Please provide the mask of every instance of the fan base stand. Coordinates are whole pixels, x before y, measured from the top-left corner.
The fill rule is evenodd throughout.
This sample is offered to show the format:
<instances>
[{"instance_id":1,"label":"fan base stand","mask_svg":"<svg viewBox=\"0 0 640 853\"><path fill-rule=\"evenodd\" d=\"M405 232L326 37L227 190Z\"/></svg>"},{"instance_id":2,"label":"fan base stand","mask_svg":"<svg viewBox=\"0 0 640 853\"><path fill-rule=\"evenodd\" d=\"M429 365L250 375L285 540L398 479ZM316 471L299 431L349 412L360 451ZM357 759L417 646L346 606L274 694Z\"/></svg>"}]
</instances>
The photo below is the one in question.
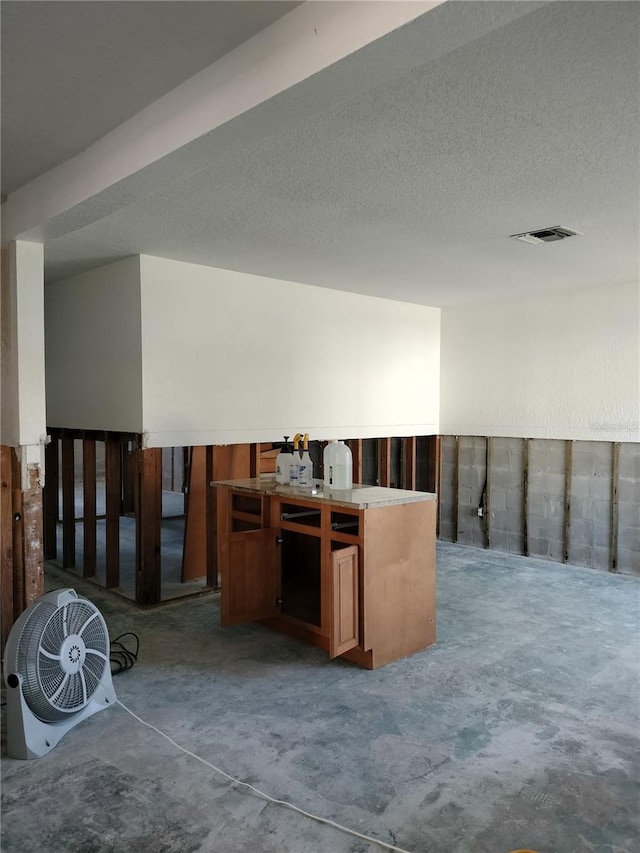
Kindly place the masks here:
<instances>
[{"instance_id":1,"label":"fan base stand","mask_svg":"<svg viewBox=\"0 0 640 853\"><path fill-rule=\"evenodd\" d=\"M43 757L55 747L68 731L83 720L115 703L116 695L109 676L107 684L99 686L88 703L82 710L70 715L68 719L52 722L45 722L36 717L29 708L24 698L22 689L23 677L14 673L17 685L8 684L6 696L7 704L7 748L9 757L17 759L31 759Z\"/></svg>"}]
</instances>

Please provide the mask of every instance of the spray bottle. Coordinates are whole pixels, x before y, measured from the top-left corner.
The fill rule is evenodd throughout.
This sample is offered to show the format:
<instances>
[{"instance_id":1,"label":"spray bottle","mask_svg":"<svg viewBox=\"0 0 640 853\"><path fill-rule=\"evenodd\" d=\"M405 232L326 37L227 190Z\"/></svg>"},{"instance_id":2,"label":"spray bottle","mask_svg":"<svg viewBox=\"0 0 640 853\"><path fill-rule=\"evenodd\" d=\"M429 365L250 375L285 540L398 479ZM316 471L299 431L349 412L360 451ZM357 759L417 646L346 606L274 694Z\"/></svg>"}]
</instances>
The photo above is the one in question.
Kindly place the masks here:
<instances>
[{"instance_id":1,"label":"spray bottle","mask_svg":"<svg viewBox=\"0 0 640 853\"><path fill-rule=\"evenodd\" d=\"M303 441L303 450L301 459L299 464L298 479L298 485L306 487L310 486L313 478L313 464L309 453L308 444L309 437L308 433L305 433Z\"/></svg>"},{"instance_id":2,"label":"spray bottle","mask_svg":"<svg viewBox=\"0 0 640 853\"><path fill-rule=\"evenodd\" d=\"M280 484L287 484L289 481L289 475L291 464L293 460L293 452L291 447L288 442L289 436L284 436L284 445L281 449L276 458L276 482Z\"/></svg>"},{"instance_id":3,"label":"spray bottle","mask_svg":"<svg viewBox=\"0 0 640 853\"><path fill-rule=\"evenodd\" d=\"M298 485L298 476L300 459L299 446L301 435L300 433L296 433L293 443L293 451L292 460L289 469L289 475L288 479L289 485L296 486Z\"/></svg>"}]
</instances>

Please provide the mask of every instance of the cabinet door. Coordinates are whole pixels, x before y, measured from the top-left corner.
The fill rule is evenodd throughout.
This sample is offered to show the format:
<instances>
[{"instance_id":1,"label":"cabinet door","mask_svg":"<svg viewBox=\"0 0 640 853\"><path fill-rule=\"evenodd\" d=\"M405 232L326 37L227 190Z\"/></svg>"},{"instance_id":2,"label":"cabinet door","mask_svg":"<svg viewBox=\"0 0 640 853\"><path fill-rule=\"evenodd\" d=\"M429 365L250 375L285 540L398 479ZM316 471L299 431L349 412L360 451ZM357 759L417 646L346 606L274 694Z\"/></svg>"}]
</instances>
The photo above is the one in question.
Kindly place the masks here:
<instances>
[{"instance_id":1,"label":"cabinet door","mask_svg":"<svg viewBox=\"0 0 640 853\"><path fill-rule=\"evenodd\" d=\"M358 546L351 546L331 552L330 600L331 604L330 646L329 651L330 658L336 657L357 646L359 642L359 607L358 584Z\"/></svg>"},{"instance_id":2,"label":"cabinet door","mask_svg":"<svg viewBox=\"0 0 640 853\"><path fill-rule=\"evenodd\" d=\"M221 626L226 626L275 616L279 615L280 579L280 530L273 528L226 534L221 542L220 556L221 592Z\"/></svg>"}]
</instances>

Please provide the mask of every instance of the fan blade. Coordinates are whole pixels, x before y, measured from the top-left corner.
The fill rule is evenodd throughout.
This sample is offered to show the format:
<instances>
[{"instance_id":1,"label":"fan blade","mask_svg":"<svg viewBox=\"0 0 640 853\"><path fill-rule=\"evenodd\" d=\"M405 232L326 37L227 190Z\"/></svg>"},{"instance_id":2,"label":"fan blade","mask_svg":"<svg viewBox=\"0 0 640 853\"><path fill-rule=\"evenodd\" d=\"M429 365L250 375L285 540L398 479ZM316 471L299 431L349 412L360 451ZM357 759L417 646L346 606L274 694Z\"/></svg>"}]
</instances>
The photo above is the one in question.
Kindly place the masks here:
<instances>
[{"instance_id":1,"label":"fan blade","mask_svg":"<svg viewBox=\"0 0 640 853\"><path fill-rule=\"evenodd\" d=\"M86 647L85 651L87 655L88 654L92 654L101 658L105 661L108 659L106 655L100 651L92 648Z\"/></svg>"},{"instance_id":2,"label":"fan blade","mask_svg":"<svg viewBox=\"0 0 640 853\"><path fill-rule=\"evenodd\" d=\"M83 705L87 703L88 694L86 682L82 668L78 672L82 686L83 700Z\"/></svg>"},{"instance_id":3,"label":"fan blade","mask_svg":"<svg viewBox=\"0 0 640 853\"><path fill-rule=\"evenodd\" d=\"M68 616L68 604L65 604L63 608L63 634L65 639L68 635L67 616Z\"/></svg>"},{"instance_id":4,"label":"fan blade","mask_svg":"<svg viewBox=\"0 0 640 853\"><path fill-rule=\"evenodd\" d=\"M76 633L81 636L83 632L86 628L92 621L98 617L98 611L94 611L92 615L88 618Z\"/></svg>"},{"instance_id":5,"label":"fan blade","mask_svg":"<svg viewBox=\"0 0 640 853\"><path fill-rule=\"evenodd\" d=\"M70 678L70 673L65 673L64 677L61 682L57 689L53 695L49 697L49 701L53 703L57 700L62 691L66 685Z\"/></svg>"},{"instance_id":6,"label":"fan blade","mask_svg":"<svg viewBox=\"0 0 640 853\"><path fill-rule=\"evenodd\" d=\"M43 656L52 660L61 661L61 654L54 654L48 651L41 645L40 645L38 650Z\"/></svg>"}]
</instances>

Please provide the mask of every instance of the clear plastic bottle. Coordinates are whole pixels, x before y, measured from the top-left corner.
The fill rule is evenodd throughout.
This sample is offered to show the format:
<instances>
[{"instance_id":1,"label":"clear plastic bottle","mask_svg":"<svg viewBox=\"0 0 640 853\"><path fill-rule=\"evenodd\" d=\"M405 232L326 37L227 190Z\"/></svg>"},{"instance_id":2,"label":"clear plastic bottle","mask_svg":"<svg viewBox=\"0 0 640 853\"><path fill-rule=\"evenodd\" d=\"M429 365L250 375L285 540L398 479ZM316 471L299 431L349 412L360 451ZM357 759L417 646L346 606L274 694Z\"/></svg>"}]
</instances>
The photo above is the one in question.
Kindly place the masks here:
<instances>
[{"instance_id":1,"label":"clear plastic bottle","mask_svg":"<svg viewBox=\"0 0 640 853\"><path fill-rule=\"evenodd\" d=\"M308 448L309 435L305 433L303 441L303 450L299 465L298 474L298 485L302 487L306 487L310 486L313 478L313 465Z\"/></svg>"},{"instance_id":2,"label":"clear plastic bottle","mask_svg":"<svg viewBox=\"0 0 640 853\"><path fill-rule=\"evenodd\" d=\"M298 485L298 479L300 459L299 443L302 435L298 432L294 438L292 458L289 469L289 476L288 481L289 485L296 486Z\"/></svg>"},{"instance_id":3,"label":"clear plastic bottle","mask_svg":"<svg viewBox=\"0 0 640 853\"><path fill-rule=\"evenodd\" d=\"M324 479L324 487L331 490L344 490L352 488L352 456L350 448L341 440L332 440L325 448L323 455Z\"/></svg>"}]
</instances>

